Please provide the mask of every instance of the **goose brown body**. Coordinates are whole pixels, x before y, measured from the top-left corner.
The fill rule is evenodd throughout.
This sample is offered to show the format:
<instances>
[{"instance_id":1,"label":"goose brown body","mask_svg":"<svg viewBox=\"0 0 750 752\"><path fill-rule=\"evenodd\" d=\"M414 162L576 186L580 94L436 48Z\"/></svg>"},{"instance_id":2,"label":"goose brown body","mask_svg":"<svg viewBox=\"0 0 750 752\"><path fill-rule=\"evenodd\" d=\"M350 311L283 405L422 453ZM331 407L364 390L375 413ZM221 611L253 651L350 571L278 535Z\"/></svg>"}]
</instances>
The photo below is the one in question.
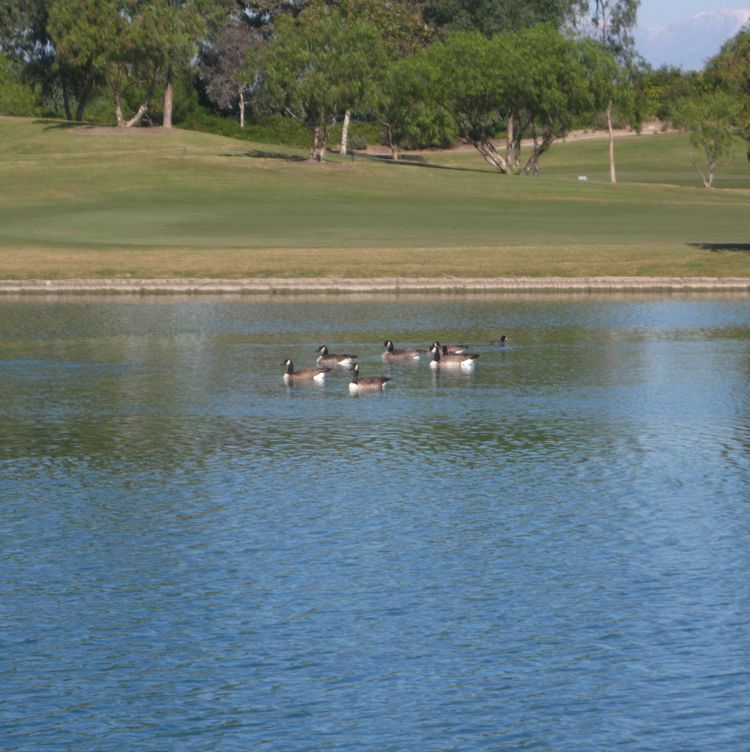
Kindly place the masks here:
<instances>
[{"instance_id":1,"label":"goose brown body","mask_svg":"<svg viewBox=\"0 0 750 752\"><path fill-rule=\"evenodd\" d=\"M434 343L430 350L432 357L430 364L431 368L460 368L464 370L472 370L475 366L475 362L479 355L471 353L455 354L444 354L442 348L438 343Z\"/></svg>"},{"instance_id":2,"label":"goose brown body","mask_svg":"<svg viewBox=\"0 0 750 752\"><path fill-rule=\"evenodd\" d=\"M433 345L438 345L442 350L442 355L453 354L462 354L468 352L468 345L456 344L446 344L440 345L438 342L434 342Z\"/></svg>"},{"instance_id":3,"label":"goose brown body","mask_svg":"<svg viewBox=\"0 0 750 752\"><path fill-rule=\"evenodd\" d=\"M385 389L387 383L391 381L390 377L380 376L369 376L359 377L359 364L355 364L353 368L352 380L349 386L349 391L353 393L381 391Z\"/></svg>"},{"instance_id":4,"label":"goose brown body","mask_svg":"<svg viewBox=\"0 0 750 752\"><path fill-rule=\"evenodd\" d=\"M384 343L385 350L382 355L382 359L386 362L410 361L417 360L421 357L422 351L415 349L405 349L407 348L396 349L392 340L388 339Z\"/></svg>"},{"instance_id":5,"label":"goose brown body","mask_svg":"<svg viewBox=\"0 0 750 752\"><path fill-rule=\"evenodd\" d=\"M309 382L313 381L322 383L331 369L326 367L316 368L306 368L295 370L292 359L286 359L283 364L287 368L282 378L286 383L301 382Z\"/></svg>"},{"instance_id":6,"label":"goose brown body","mask_svg":"<svg viewBox=\"0 0 750 752\"><path fill-rule=\"evenodd\" d=\"M353 366L358 356L353 354L345 353L330 353L326 345L323 345L318 348L319 355L316 360L319 366L338 366L351 369Z\"/></svg>"}]
</instances>

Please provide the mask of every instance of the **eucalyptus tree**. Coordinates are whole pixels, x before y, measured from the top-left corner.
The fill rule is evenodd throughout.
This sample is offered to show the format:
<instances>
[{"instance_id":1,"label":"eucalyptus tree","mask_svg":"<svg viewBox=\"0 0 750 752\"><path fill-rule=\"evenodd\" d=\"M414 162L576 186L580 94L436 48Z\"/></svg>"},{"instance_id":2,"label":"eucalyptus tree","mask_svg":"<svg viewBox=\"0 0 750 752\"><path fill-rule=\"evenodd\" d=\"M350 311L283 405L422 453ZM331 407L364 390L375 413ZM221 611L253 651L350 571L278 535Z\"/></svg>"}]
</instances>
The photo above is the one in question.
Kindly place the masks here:
<instances>
[{"instance_id":1,"label":"eucalyptus tree","mask_svg":"<svg viewBox=\"0 0 750 752\"><path fill-rule=\"evenodd\" d=\"M335 116L364 103L369 95L374 73L384 68L385 54L381 37L376 27L364 21L345 17L333 9L308 15L307 10L295 18L279 18L274 34L268 45L258 54L257 63L260 73L261 94L267 107L287 114L300 122L309 130L311 139L310 158L316 161L323 161L328 139L328 128Z\"/></svg>"},{"instance_id":2,"label":"eucalyptus tree","mask_svg":"<svg viewBox=\"0 0 750 752\"><path fill-rule=\"evenodd\" d=\"M505 174L537 174L541 157L556 139L565 135L578 115L589 112L611 91L606 85L607 60L590 41L566 37L547 24L497 35L488 39L478 32L458 32L450 34L445 41L434 46L428 54L441 72L442 87L439 94L454 119L461 137L476 148L488 164ZM532 140L532 150L525 164L521 161L521 145L524 138ZM499 152L493 142L504 129L507 133L505 153Z\"/></svg>"},{"instance_id":3,"label":"eucalyptus tree","mask_svg":"<svg viewBox=\"0 0 750 752\"><path fill-rule=\"evenodd\" d=\"M172 128L173 102L175 77L190 67L198 51L201 42L205 37L211 23L215 23L222 16L223 2L219 0L147 0L147 4L153 6L154 11L161 20L159 28L161 39L159 51L155 58L158 62L163 78L164 90L162 124L164 128Z\"/></svg>"},{"instance_id":4,"label":"eucalyptus tree","mask_svg":"<svg viewBox=\"0 0 750 752\"><path fill-rule=\"evenodd\" d=\"M50 0L1 0L0 5L0 50L6 57L24 82L28 82L37 85L41 96L51 103L59 104L62 100L68 120L74 118L71 100L76 98L76 90L75 81L69 81L61 77L59 70L54 67L54 49L50 43L47 27L47 23Z\"/></svg>"},{"instance_id":5,"label":"eucalyptus tree","mask_svg":"<svg viewBox=\"0 0 750 752\"><path fill-rule=\"evenodd\" d=\"M72 119L68 92L73 88L77 102L75 120L82 120L84 109L96 86L104 83L107 70L113 58L117 55L124 23L118 0L50 0L46 27L50 42L54 47L54 68L62 80L65 93L66 114Z\"/></svg>"},{"instance_id":6,"label":"eucalyptus tree","mask_svg":"<svg viewBox=\"0 0 750 752\"><path fill-rule=\"evenodd\" d=\"M599 42L615 59L624 68L631 67L635 56L634 38L632 33L637 21L637 13L641 0L582 0L581 12L591 12L591 33ZM608 144L610 175L610 183L616 184L616 173L613 122L613 109L619 96L621 105L628 100L629 83L624 70L618 71L613 68L612 96L606 103L606 117L608 132Z\"/></svg>"},{"instance_id":7,"label":"eucalyptus tree","mask_svg":"<svg viewBox=\"0 0 750 752\"><path fill-rule=\"evenodd\" d=\"M254 82L254 72L247 64L247 57L257 54L263 42L262 34L259 29L251 25L245 16L232 15L228 19L224 26L218 29L202 47L199 62L199 74L204 83L206 93L210 100L224 110L233 110L236 104L238 110L240 127L244 128L247 96Z\"/></svg>"},{"instance_id":8,"label":"eucalyptus tree","mask_svg":"<svg viewBox=\"0 0 750 752\"><path fill-rule=\"evenodd\" d=\"M709 189L714 188L716 174L722 159L729 154L740 141L736 124L741 114L741 105L732 94L718 90L709 90L684 100L677 107L674 117L675 124L689 130L691 134L691 144L703 152L706 162L705 171L694 160L693 165L701 176L704 186Z\"/></svg>"},{"instance_id":9,"label":"eucalyptus tree","mask_svg":"<svg viewBox=\"0 0 750 752\"><path fill-rule=\"evenodd\" d=\"M430 32L422 21L417 4L413 2L383 2L383 0L304 0L307 8L308 18L313 18L314 13L334 9L344 18L362 21L372 24L378 29L388 59L392 61L406 56L426 46L431 38ZM351 115L351 108L344 111L341 136L340 153L347 153L348 133ZM375 78L382 77L383 70L373 72Z\"/></svg>"},{"instance_id":10,"label":"eucalyptus tree","mask_svg":"<svg viewBox=\"0 0 750 752\"><path fill-rule=\"evenodd\" d=\"M592 112L597 105L597 98L607 91L600 80L603 64L594 46L586 40L577 40L562 35L551 27L543 25L517 32L512 36L515 55L525 62L515 70L511 82L510 99L516 125L513 150L514 170L528 174L538 174L540 158L556 140L566 135L578 115ZM532 141L532 151L522 169L518 160L520 152L520 139L528 135Z\"/></svg>"},{"instance_id":11,"label":"eucalyptus tree","mask_svg":"<svg viewBox=\"0 0 750 752\"><path fill-rule=\"evenodd\" d=\"M738 112L734 115L737 132L745 138L750 146L750 26L739 32L724 44L718 54L707 63L705 77L708 82L732 95L737 102ZM750 147L747 154L750 161Z\"/></svg>"},{"instance_id":12,"label":"eucalyptus tree","mask_svg":"<svg viewBox=\"0 0 750 752\"><path fill-rule=\"evenodd\" d=\"M501 32L526 28L545 23L560 29L568 22L572 22L580 5L580 0L427 0L424 5L423 15L427 22L437 28L449 31L478 31L489 37Z\"/></svg>"},{"instance_id":13,"label":"eucalyptus tree","mask_svg":"<svg viewBox=\"0 0 750 752\"><path fill-rule=\"evenodd\" d=\"M456 126L452 116L443 104L439 95L441 84L441 72L429 57L422 53L416 53L411 56L391 61L386 68L378 87L372 106L372 111L383 129L394 160L398 160L401 148L421 146L444 147L452 143L456 135Z\"/></svg>"},{"instance_id":14,"label":"eucalyptus tree","mask_svg":"<svg viewBox=\"0 0 750 752\"><path fill-rule=\"evenodd\" d=\"M0 114L18 116L30 116L38 114L39 108L37 93L34 88L22 81L16 69L15 62L0 52Z\"/></svg>"},{"instance_id":15,"label":"eucalyptus tree","mask_svg":"<svg viewBox=\"0 0 750 752\"><path fill-rule=\"evenodd\" d=\"M513 172L513 168L508 156L498 152L493 142L499 131L504 128L512 115L511 92L515 54L510 35L499 35L490 40L477 31L451 32L444 41L433 46L427 53L427 60L440 72L434 85L439 97L455 122L460 136L478 151L488 164L503 173Z\"/></svg>"}]
</instances>

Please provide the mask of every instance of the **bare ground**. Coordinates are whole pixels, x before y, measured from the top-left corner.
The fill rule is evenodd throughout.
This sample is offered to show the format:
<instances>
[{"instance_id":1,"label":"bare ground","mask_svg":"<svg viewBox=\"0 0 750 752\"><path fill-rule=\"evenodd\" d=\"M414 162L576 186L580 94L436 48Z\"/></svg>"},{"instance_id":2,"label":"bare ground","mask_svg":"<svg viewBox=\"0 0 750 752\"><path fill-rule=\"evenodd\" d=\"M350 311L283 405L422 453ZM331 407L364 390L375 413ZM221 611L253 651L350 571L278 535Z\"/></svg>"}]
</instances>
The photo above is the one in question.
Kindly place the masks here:
<instances>
[{"instance_id":1,"label":"bare ground","mask_svg":"<svg viewBox=\"0 0 750 752\"><path fill-rule=\"evenodd\" d=\"M750 292L750 278L686 277L583 277L577 278L545 277L541 278L509 278L491 279L469 278L404 278L348 279L323 278L311 279L127 279L11 280L0 280L0 294L46 294L55 295L68 293L121 294L240 294L377 293L475 293L479 292L516 293L558 292L563 293L610 292L620 293L627 292Z\"/></svg>"}]
</instances>

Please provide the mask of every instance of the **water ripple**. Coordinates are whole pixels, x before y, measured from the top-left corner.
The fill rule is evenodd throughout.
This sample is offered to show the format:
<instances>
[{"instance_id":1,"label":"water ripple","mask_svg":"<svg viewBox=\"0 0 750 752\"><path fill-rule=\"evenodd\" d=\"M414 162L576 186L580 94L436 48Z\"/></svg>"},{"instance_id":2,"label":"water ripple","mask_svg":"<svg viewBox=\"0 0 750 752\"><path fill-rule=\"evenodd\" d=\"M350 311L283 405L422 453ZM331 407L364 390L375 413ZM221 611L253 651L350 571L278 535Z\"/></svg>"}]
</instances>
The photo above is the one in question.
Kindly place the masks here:
<instances>
[{"instance_id":1,"label":"water ripple","mask_svg":"<svg viewBox=\"0 0 750 752\"><path fill-rule=\"evenodd\" d=\"M114 301L4 304L0 325L0 648L0 736L8 749L371 750L652 749L742 750L750 733L746 710L750 549L750 403L747 299L513 301L488 296L453 300L155 301L137 305ZM343 370L321 389L284 388L279 364L286 356L312 366L317 345L324 343L358 351L366 373L386 373L394 379L387 393L352 400ZM485 348L475 373L433 375L426 365L386 367L378 358L385 335L407 346L442 338L485 343L505 331L513 336L511 348Z\"/></svg>"}]
</instances>

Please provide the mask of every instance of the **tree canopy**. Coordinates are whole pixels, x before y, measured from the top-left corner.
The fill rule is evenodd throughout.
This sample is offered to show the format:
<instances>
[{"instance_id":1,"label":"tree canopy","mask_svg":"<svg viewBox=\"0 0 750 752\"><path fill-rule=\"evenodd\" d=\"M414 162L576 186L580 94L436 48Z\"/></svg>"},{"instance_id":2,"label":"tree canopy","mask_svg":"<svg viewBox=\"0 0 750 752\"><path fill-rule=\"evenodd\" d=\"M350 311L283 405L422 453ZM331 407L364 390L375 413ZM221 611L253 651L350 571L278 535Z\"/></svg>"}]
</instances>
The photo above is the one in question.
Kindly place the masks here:
<instances>
[{"instance_id":1,"label":"tree canopy","mask_svg":"<svg viewBox=\"0 0 750 752\"><path fill-rule=\"evenodd\" d=\"M364 102L370 90L369 83L385 63L385 54L382 39L376 27L364 21L349 18L334 10L319 11L310 9L293 19L280 19L277 23L278 32L258 57L258 66L261 72L261 95L266 106L284 112L304 125L311 133L310 157L318 161L322 160L326 149L328 127L335 116Z\"/></svg>"}]
</instances>

